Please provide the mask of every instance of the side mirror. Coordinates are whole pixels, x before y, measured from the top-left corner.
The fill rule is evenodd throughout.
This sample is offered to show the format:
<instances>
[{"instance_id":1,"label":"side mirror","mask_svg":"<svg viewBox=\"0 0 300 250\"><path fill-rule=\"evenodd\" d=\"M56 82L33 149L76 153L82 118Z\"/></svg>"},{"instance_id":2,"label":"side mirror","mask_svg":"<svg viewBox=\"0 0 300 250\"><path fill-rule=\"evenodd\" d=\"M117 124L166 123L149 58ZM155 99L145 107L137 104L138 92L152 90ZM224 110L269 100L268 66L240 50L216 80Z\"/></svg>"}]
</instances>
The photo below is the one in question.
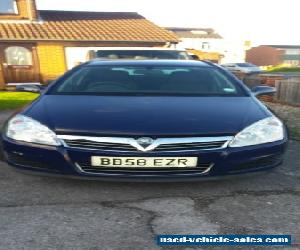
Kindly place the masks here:
<instances>
[{"instance_id":1,"label":"side mirror","mask_svg":"<svg viewBox=\"0 0 300 250\"><path fill-rule=\"evenodd\" d=\"M47 86L54 82L56 80L49 80L45 83L46 85Z\"/></svg>"},{"instance_id":2,"label":"side mirror","mask_svg":"<svg viewBox=\"0 0 300 250\"><path fill-rule=\"evenodd\" d=\"M43 86L31 84L25 84L23 85L17 85L16 87L16 91L25 92L40 93L41 93L41 92L43 88Z\"/></svg>"},{"instance_id":3,"label":"side mirror","mask_svg":"<svg viewBox=\"0 0 300 250\"><path fill-rule=\"evenodd\" d=\"M253 88L252 87L252 92L255 96L268 95L272 95L276 93L276 88L267 86L257 86Z\"/></svg>"},{"instance_id":4,"label":"side mirror","mask_svg":"<svg viewBox=\"0 0 300 250\"><path fill-rule=\"evenodd\" d=\"M192 60L200 60L199 56L198 56L194 54L190 54L192 55L188 55L190 56Z\"/></svg>"}]
</instances>

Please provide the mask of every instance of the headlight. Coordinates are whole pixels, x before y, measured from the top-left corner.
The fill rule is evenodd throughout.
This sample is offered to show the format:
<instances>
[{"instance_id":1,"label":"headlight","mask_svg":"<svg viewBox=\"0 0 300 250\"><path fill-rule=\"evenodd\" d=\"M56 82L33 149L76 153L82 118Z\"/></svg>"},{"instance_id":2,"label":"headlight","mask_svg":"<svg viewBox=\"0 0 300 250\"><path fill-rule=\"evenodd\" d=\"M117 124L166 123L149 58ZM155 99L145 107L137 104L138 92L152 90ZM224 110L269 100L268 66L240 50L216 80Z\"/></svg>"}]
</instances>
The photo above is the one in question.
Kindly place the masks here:
<instances>
[{"instance_id":1,"label":"headlight","mask_svg":"<svg viewBox=\"0 0 300 250\"><path fill-rule=\"evenodd\" d=\"M235 136L233 140L229 143L229 147L240 147L260 144L273 142L276 141L283 140L284 138L284 130L282 122L277 118L273 116L272 116L259 121L247 127Z\"/></svg>"},{"instance_id":2,"label":"headlight","mask_svg":"<svg viewBox=\"0 0 300 250\"><path fill-rule=\"evenodd\" d=\"M6 137L19 141L42 144L48 145L57 146L61 144L55 133L48 128L37 121L33 120L33 119L23 115L17 115L11 119L8 123L6 131Z\"/></svg>"}]
</instances>

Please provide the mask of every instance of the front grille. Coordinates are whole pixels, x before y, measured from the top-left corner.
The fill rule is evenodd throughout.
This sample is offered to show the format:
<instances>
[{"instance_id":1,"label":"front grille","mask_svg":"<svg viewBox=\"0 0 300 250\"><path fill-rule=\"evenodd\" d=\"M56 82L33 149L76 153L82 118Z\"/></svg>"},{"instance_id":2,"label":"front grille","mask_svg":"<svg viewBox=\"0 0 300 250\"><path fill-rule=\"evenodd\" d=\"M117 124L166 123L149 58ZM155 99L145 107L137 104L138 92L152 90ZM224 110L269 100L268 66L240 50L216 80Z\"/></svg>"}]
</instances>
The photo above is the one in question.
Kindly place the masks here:
<instances>
[{"instance_id":1,"label":"front grille","mask_svg":"<svg viewBox=\"0 0 300 250\"><path fill-rule=\"evenodd\" d=\"M173 169L167 168L119 168L94 167L89 164L90 163L85 163L81 162L83 163L76 163L77 168L82 172L90 174L102 174L117 175L121 175L128 174L138 176L150 176L173 175L200 175L207 174L212 169L213 165L212 163L199 163L197 167L191 168L171 168Z\"/></svg>"},{"instance_id":2,"label":"front grille","mask_svg":"<svg viewBox=\"0 0 300 250\"><path fill-rule=\"evenodd\" d=\"M113 151L111 150L118 151L136 151L138 150L129 144L121 143L112 143L98 142L86 140L64 140L64 141L68 147L76 148L80 148L96 150Z\"/></svg>"},{"instance_id":3,"label":"front grille","mask_svg":"<svg viewBox=\"0 0 300 250\"><path fill-rule=\"evenodd\" d=\"M153 143L145 147L138 145L137 140L130 138L115 138L95 137L73 136L59 136L59 138L63 140L65 147L93 150L109 151L126 152L138 152L142 151L145 152L149 151L156 152L166 152L187 151L206 150L217 149L221 148L226 147L228 141L233 138L229 136L225 137L208 137L178 138L161 138L153 140Z\"/></svg>"},{"instance_id":4,"label":"front grille","mask_svg":"<svg viewBox=\"0 0 300 250\"><path fill-rule=\"evenodd\" d=\"M158 147L153 150L156 151L177 151L190 150L209 149L213 149L220 148L227 142L225 141L219 141L215 142L204 142L196 143L198 142L192 143L183 143L165 144L159 145Z\"/></svg>"}]
</instances>

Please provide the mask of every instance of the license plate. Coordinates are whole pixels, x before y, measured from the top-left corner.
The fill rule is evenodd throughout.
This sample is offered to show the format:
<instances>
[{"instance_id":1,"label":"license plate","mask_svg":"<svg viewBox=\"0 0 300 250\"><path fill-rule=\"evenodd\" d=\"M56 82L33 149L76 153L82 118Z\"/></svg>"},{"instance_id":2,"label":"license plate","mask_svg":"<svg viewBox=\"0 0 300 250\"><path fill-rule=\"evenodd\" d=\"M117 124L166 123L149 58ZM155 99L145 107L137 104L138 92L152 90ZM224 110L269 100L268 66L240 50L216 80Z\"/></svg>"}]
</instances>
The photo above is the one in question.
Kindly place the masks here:
<instances>
[{"instance_id":1,"label":"license plate","mask_svg":"<svg viewBox=\"0 0 300 250\"><path fill-rule=\"evenodd\" d=\"M132 167L134 168L138 167L143 168L151 168L155 167L168 168L177 168L196 167L198 158L196 157L121 157L91 156L91 165L95 167L117 167L128 168Z\"/></svg>"}]
</instances>

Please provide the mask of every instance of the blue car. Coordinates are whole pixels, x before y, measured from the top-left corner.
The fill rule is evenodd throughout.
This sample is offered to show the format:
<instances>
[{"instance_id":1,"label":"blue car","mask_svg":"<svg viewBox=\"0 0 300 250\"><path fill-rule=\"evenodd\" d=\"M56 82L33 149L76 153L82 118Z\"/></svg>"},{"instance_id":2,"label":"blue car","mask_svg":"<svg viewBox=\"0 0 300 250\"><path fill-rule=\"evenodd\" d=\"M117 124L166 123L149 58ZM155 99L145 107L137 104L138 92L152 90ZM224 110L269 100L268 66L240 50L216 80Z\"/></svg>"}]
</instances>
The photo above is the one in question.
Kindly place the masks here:
<instances>
[{"instance_id":1,"label":"blue car","mask_svg":"<svg viewBox=\"0 0 300 250\"><path fill-rule=\"evenodd\" d=\"M229 72L209 62L168 60L118 60L111 61L95 60L75 67L42 91L38 99L7 121L2 137L5 159L10 165L19 169L58 174L72 177L95 178L105 180L173 181L190 180L197 180L208 177L237 174L270 169L281 164L287 141L287 132L282 122L259 101L255 96L274 93L273 87L259 86L251 91Z\"/></svg>"}]
</instances>

